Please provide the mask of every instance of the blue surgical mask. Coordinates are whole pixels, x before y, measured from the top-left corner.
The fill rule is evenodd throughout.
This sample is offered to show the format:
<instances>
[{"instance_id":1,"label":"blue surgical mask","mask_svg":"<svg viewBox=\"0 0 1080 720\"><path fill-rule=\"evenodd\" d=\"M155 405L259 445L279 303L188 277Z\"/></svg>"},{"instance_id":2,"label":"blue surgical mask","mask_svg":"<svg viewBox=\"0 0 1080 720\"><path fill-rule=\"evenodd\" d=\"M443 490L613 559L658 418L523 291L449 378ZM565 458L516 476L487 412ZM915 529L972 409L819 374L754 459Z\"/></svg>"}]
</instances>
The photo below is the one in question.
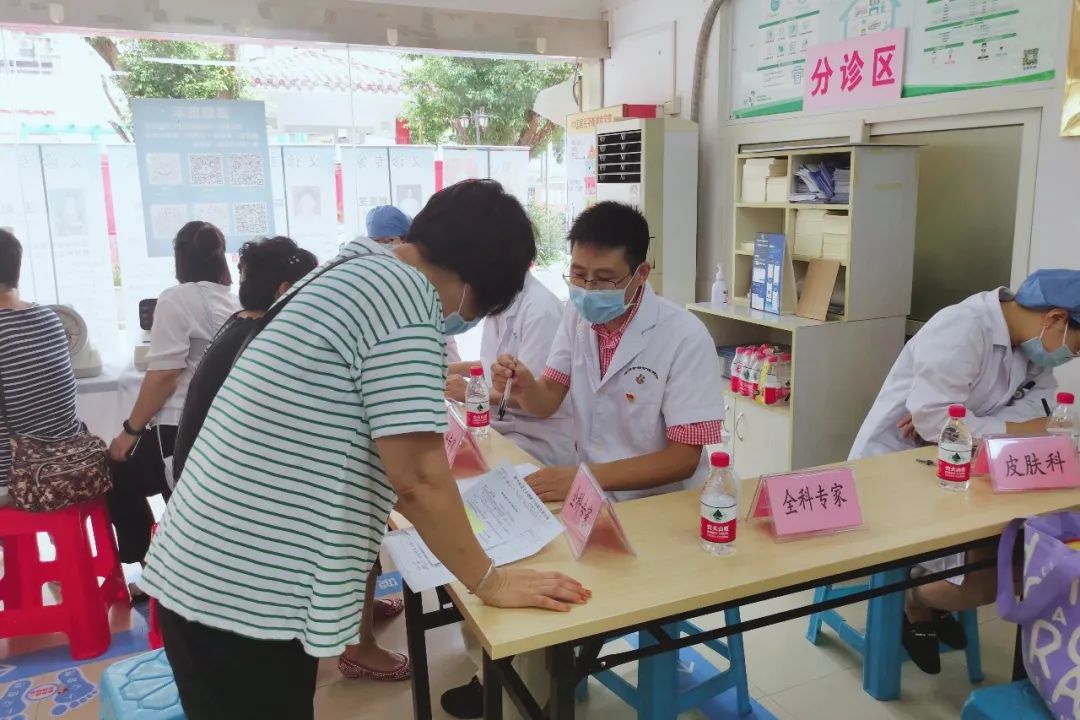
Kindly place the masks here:
<instances>
[{"instance_id":1,"label":"blue surgical mask","mask_svg":"<svg viewBox=\"0 0 1080 720\"><path fill-rule=\"evenodd\" d=\"M1044 368L1057 368L1075 357L1065 343L1068 327L1067 323L1061 346L1051 353L1045 349L1042 340L1043 333L1036 337L1023 342L1020 346L1021 350L1031 363Z\"/></svg>"},{"instance_id":2,"label":"blue surgical mask","mask_svg":"<svg viewBox=\"0 0 1080 720\"><path fill-rule=\"evenodd\" d=\"M570 284L569 291L571 301L583 318L593 324L603 324L614 320L623 314L629 309L631 302L625 301L626 289L600 290L588 290Z\"/></svg>"},{"instance_id":3,"label":"blue surgical mask","mask_svg":"<svg viewBox=\"0 0 1080 720\"><path fill-rule=\"evenodd\" d=\"M444 320L444 334L448 336L460 335L475 327L480 321L480 317L470 321L465 320L460 313L460 310L463 305L467 290L467 287L463 289L462 298L458 309L449 315Z\"/></svg>"}]
</instances>

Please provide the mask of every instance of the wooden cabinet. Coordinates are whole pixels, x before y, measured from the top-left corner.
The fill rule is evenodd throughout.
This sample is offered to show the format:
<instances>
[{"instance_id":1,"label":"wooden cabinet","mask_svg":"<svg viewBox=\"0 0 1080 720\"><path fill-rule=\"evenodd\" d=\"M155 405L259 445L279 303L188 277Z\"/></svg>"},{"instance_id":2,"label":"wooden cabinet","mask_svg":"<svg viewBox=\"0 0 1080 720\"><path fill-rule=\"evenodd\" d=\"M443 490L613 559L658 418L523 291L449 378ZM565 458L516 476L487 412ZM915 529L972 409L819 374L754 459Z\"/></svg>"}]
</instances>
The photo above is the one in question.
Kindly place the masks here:
<instances>
[{"instance_id":1,"label":"wooden cabinet","mask_svg":"<svg viewBox=\"0 0 1080 720\"><path fill-rule=\"evenodd\" d=\"M733 419L730 426L732 454L734 466L740 477L751 477L788 471L790 467L790 450L791 444L789 412L786 406L764 406L748 398L729 395L727 401L732 410Z\"/></svg>"}]
</instances>

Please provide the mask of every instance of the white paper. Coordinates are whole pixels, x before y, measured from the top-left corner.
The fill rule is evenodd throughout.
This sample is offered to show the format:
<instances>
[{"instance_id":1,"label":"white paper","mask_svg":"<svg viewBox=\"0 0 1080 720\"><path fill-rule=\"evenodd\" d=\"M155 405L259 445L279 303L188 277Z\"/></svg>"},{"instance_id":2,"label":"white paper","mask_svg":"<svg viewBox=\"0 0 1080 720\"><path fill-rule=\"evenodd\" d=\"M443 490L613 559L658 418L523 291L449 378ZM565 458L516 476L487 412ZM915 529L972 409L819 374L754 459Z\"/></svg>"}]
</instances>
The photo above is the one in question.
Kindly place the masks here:
<instances>
[{"instance_id":1,"label":"white paper","mask_svg":"<svg viewBox=\"0 0 1080 720\"><path fill-rule=\"evenodd\" d=\"M539 466L529 463L525 463L514 466L514 471L519 477L523 479L536 472L540 469ZM466 492L479 482L485 475L479 475L473 477L460 480L457 481L460 493L464 496Z\"/></svg>"},{"instance_id":2,"label":"white paper","mask_svg":"<svg viewBox=\"0 0 1080 720\"><path fill-rule=\"evenodd\" d=\"M483 549L499 567L534 555L562 533L563 526L530 489L517 469L504 464L477 478L462 494L472 528ZM383 546L413 592L421 592L452 582L454 577L431 552L413 527L407 530L391 532L385 537Z\"/></svg>"}]
</instances>

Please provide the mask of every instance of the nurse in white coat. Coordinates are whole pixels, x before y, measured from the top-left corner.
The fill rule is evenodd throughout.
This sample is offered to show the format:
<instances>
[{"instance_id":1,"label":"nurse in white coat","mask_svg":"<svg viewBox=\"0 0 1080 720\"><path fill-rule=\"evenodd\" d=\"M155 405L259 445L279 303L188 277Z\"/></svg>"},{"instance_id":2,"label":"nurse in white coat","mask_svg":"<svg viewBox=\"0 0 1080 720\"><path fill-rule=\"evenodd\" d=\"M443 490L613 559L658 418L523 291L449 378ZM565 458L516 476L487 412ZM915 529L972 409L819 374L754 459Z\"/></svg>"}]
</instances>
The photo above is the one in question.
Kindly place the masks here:
<instances>
[{"instance_id":1,"label":"nurse in white coat","mask_svg":"<svg viewBox=\"0 0 1080 720\"><path fill-rule=\"evenodd\" d=\"M533 275L528 274L522 291L507 310L484 320L480 357L480 362L491 383L491 369L499 355L511 355L527 366L541 367L547 358L563 318L564 304ZM534 417L519 408L509 408L504 419L499 419L493 405L490 426L547 466L575 464L576 456L571 400L567 398L555 413L547 418ZM450 377L447 384L447 396L464 402L468 370L476 363L460 362L450 364Z\"/></svg>"},{"instance_id":2,"label":"nurse in white coat","mask_svg":"<svg viewBox=\"0 0 1080 720\"><path fill-rule=\"evenodd\" d=\"M605 201L583 212L570 231L571 264L567 277L572 296L541 378L518 359L503 354L494 369L496 392L501 394L508 378L514 376L511 402L536 416L545 417L557 411L568 394L572 400L578 462L587 462L601 486L618 501L658 494L700 484L707 470L702 446L719 442L724 410L721 371L714 344L703 324L688 311L655 295L647 281L650 269L646 261L650 233L644 216L629 206ZM544 501L564 500L576 470L572 465L545 468L527 479L531 486Z\"/></svg>"},{"instance_id":3,"label":"nurse in white coat","mask_svg":"<svg viewBox=\"0 0 1080 720\"><path fill-rule=\"evenodd\" d=\"M980 293L938 312L906 345L889 374L853 445L849 458L854 459L909 449L925 442L935 442L946 423L948 406L959 403L968 409L967 424L976 438L997 434L1026 434L1043 432L1057 385L1053 369L1075 357L1080 350L1080 272L1069 270L1040 270L1031 275L1015 294L1004 288ZM996 569L992 569L919 587L908 595L903 640L905 649L920 668L931 673L940 672L939 640L954 647L967 644L963 632L948 613L992 603L996 595ZM963 555L922 564L925 571L938 571L962 566ZM969 562L985 556L969 552Z\"/></svg>"}]
</instances>

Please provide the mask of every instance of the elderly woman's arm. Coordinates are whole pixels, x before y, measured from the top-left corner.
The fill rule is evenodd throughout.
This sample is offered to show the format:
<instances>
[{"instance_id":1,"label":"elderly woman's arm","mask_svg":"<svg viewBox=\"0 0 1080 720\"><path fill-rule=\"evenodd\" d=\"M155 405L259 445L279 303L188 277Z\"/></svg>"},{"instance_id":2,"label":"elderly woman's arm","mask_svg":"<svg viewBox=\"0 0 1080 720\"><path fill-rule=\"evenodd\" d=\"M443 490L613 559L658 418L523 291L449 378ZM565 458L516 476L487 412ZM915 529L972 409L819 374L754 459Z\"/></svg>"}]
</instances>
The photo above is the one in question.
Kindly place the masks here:
<instances>
[{"instance_id":1,"label":"elderly woman's arm","mask_svg":"<svg viewBox=\"0 0 1080 720\"><path fill-rule=\"evenodd\" d=\"M182 370L149 370L142 381L137 399L128 418L128 426L137 431L144 429L161 409L174 391ZM114 461L121 462L126 460L136 445L138 437L122 430L110 444L110 456Z\"/></svg>"}]
</instances>

